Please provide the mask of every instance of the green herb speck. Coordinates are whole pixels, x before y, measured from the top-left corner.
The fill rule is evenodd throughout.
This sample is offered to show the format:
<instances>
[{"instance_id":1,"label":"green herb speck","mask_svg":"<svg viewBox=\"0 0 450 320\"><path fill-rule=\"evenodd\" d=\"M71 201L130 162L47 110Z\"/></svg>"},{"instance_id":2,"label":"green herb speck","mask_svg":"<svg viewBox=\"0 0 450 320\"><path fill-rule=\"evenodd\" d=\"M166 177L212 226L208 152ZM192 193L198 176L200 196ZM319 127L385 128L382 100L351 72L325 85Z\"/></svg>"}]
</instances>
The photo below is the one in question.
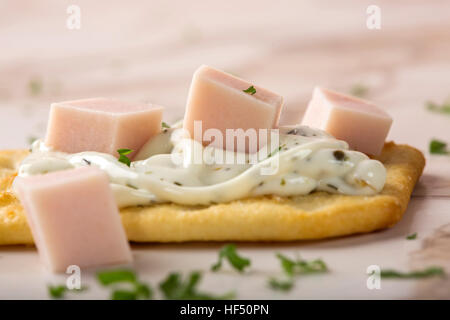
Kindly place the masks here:
<instances>
[{"instance_id":1,"label":"green herb speck","mask_svg":"<svg viewBox=\"0 0 450 320\"><path fill-rule=\"evenodd\" d=\"M126 155L127 155L134 151L130 149L118 149L117 152L119 153L119 157L118 161L125 164L129 167L130 167L131 161Z\"/></svg>"},{"instance_id":2,"label":"green herb speck","mask_svg":"<svg viewBox=\"0 0 450 320\"><path fill-rule=\"evenodd\" d=\"M49 295L54 299L59 299L63 298L67 288L66 286L62 285L55 286L49 285L48 288Z\"/></svg>"},{"instance_id":3,"label":"green herb speck","mask_svg":"<svg viewBox=\"0 0 450 320\"><path fill-rule=\"evenodd\" d=\"M242 91L251 95L254 95L256 92L256 90L253 85L248 88L244 90Z\"/></svg>"},{"instance_id":4,"label":"green herb speck","mask_svg":"<svg viewBox=\"0 0 450 320\"><path fill-rule=\"evenodd\" d=\"M282 148L286 145L284 144L278 147L278 148L274 150L270 153L269 154L267 157L269 158L276 154L277 153L282 150Z\"/></svg>"},{"instance_id":5,"label":"green herb speck","mask_svg":"<svg viewBox=\"0 0 450 320\"><path fill-rule=\"evenodd\" d=\"M36 78L32 79L31 79L28 84L28 88L30 95L34 96L38 96L41 92L43 87L42 81L40 79Z\"/></svg>"},{"instance_id":6,"label":"green herb speck","mask_svg":"<svg viewBox=\"0 0 450 320\"><path fill-rule=\"evenodd\" d=\"M218 262L211 267L211 271L218 271L222 266L222 260L227 259L231 266L240 272L243 272L245 268L249 267L251 263L250 260L241 256L237 252L236 245L232 244L226 244L219 252L219 257Z\"/></svg>"},{"instance_id":7,"label":"green herb speck","mask_svg":"<svg viewBox=\"0 0 450 320\"><path fill-rule=\"evenodd\" d=\"M35 142L38 138L34 136L31 136L27 138L28 143L31 145Z\"/></svg>"},{"instance_id":8,"label":"green herb speck","mask_svg":"<svg viewBox=\"0 0 450 320\"><path fill-rule=\"evenodd\" d=\"M125 269L118 269L116 270L108 270L97 273L97 278L99 282L103 285L109 285L114 283L123 282L136 282L137 277L136 276L135 272L133 270Z\"/></svg>"},{"instance_id":9,"label":"green herb speck","mask_svg":"<svg viewBox=\"0 0 450 320\"><path fill-rule=\"evenodd\" d=\"M445 148L447 147L447 143L436 139L432 139L434 140L431 140L429 146L429 150L430 154L443 154L441 155L449 154L449 151Z\"/></svg>"},{"instance_id":10,"label":"green herb speck","mask_svg":"<svg viewBox=\"0 0 450 320\"><path fill-rule=\"evenodd\" d=\"M429 102L426 102L426 108L431 111L434 112L450 115L450 101L444 102L443 104L439 105L431 101L427 101Z\"/></svg>"},{"instance_id":11,"label":"green herb speck","mask_svg":"<svg viewBox=\"0 0 450 320\"><path fill-rule=\"evenodd\" d=\"M101 284L105 286L116 285L123 283L129 283L132 285L132 289L126 290L120 288L116 288L112 291L110 299L114 300L128 300L147 299L151 299L153 295L153 291L148 285L143 283L139 281L134 271L127 269L118 269L116 270L108 270L97 273L97 279Z\"/></svg>"},{"instance_id":12,"label":"green herb speck","mask_svg":"<svg viewBox=\"0 0 450 320\"><path fill-rule=\"evenodd\" d=\"M52 286L54 285L49 285L48 288L48 292L51 298L56 299L60 299L64 298L66 293L69 292L79 293L84 291L87 290L87 287L82 287L79 289L69 289L64 285L60 285Z\"/></svg>"},{"instance_id":13,"label":"green herb speck","mask_svg":"<svg viewBox=\"0 0 450 320\"><path fill-rule=\"evenodd\" d=\"M320 259L316 259L311 261L309 261L298 258L295 260L289 258L279 253L276 256L280 261L282 267L285 273L290 276L297 275L315 273L324 273L328 271L328 267L324 261Z\"/></svg>"},{"instance_id":14,"label":"green herb speck","mask_svg":"<svg viewBox=\"0 0 450 320\"><path fill-rule=\"evenodd\" d=\"M418 234L417 233L416 231L415 233L411 234L406 237L407 240L412 240L416 239Z\"/></svg>"},{"instance_id":15,"label":"green herb speck","mask_svg":"<svg viewBox=\"0 0 450 320\"><path fill-rule=\"evenodd\" d=\"M229 293L221 296L217 296L209 293L201 292L197 289L197 287L201 280L202 276L200 272L195 271L191 272L187 278L183 280L181 274L177 272L170 273L159 285L159 287L163 294L165 299L176 300L207 300L230 299L234 298L234 293Z\"/></svg>"},{"instance_id":16,"label":"green herb speck","mask_svg":"<svg viewBox=\"0 0 450 320\"><path fill-rule=\"evenodd\" d=\"M350 94L354 96L362 98L363 97L367 96L369 89L367 86L360 84L355 84L350 90Z\"/></svg>"},{"instance_id":17,"label":"green herb speck","mask_svg":"<svg viewBox=\"0 0 450 320\"><path fill-rule=\"evenodd\" d=\"M271 289L283 291L288 291L293 288L294 282L293 278L289 278L285 280L281 280L274 278L270 278L268 282Z\"/></svg>"},{"instance_id":18,"label":"green herb speck","mask_svg":"<svg viewBox=\"0 0 450 320\"><path fill-rule=\"evenodd\" d=\"M385 270L381 270L381 278L389 278L412 279L418 279L439 276L441 277L445 275L445 271L442 267L438 267L434 266L436 267L430 267L423 270L417 270L409 272L403 272L390 269Z\"/></svg>"}]
</instances>

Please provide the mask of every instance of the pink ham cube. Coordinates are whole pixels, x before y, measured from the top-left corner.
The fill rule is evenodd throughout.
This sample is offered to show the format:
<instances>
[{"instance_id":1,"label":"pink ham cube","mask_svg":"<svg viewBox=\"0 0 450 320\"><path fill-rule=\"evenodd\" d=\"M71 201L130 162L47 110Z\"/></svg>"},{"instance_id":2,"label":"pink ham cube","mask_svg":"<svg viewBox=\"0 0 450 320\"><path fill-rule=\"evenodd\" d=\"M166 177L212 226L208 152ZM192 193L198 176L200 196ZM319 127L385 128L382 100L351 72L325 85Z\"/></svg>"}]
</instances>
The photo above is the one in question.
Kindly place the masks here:
<instances>
[{"instance_id":1,"label":"pink ham cube","mask_svg":"<svg viewBox=\"0 0 450 320\"><path fill-rule=\"evenodd\" d=\"M370 102L354 97L346 95L323 88L317 87L313 91L313 96L303 117L302 124L321 129L329 133L339 140L344 140L349 144L350 148L367 154L376 155L380 154L392 123L392 119L387 113Z\"/></svg>"},{"instance_id":2,"label":"pink ham cube","mask_svg":"<svg viewBox=\"0 0 450 320\"><path fill-rule=\"evenodd\" d=\"M87 166L68 170L27 177L16 177L14 184L14 188L24 208L41 259L48 268L55 272L64 272L69 265L76 265L81 268L86 267L124 263L133 261L127 239L106 173L96 168Z\"/></svg>"},{"instance_id":3,"label":"pink ham cube","mask_svg":"<svg viewBox=\"0 0 450 320\"><path fill-rule=\"evenodd\" d=\"M269 129L277 127L283 102L283 98L281 96L241 79L226 73L204 65L194 72L187 103L183 127L190 133L191 137L196 139L206 145L212 141L204 140L204 132L208 129L218 129L222 134L223 138L222 147L227 149L225 138L226 138L226 129L241 129L245 131L248 129L255 129L259 133L259 129ZM201 121L202 129L200 136L194 134L194 121ZM248 151L249 144L246 142L246 151ZM256 92L252 91L252 85ZM243 91L249 89L247 93Z\"/></svg>"},{"instance_id":4,"label":"pink ham cube","mask_svg":"<svg viewBox=\"0 0 450 320\"><path fill-rule=\"evenodd\" d=\"M57 150L70 153L75 153L83 151L94 151L112 154L118 156L117 149L125 148L137 151L153 136L160 132L163 108L142 103L131 103L105 98L92 98L55 103L52 104L45 143Z\"/></svg>"}]
</instances>

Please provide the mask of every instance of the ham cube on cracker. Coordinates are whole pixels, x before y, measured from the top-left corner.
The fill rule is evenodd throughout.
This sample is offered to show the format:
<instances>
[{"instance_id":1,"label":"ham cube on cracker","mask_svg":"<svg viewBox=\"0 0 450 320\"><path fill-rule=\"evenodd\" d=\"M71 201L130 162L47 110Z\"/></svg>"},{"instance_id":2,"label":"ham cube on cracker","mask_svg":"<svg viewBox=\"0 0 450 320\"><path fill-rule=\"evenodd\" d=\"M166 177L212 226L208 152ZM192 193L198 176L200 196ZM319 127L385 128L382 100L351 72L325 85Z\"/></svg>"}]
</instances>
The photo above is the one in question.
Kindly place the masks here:
<instances>
[{"instance_id":1,"label":"ham cube on cracker","mask_svg":"<svg viewBox=\"0 0 450 320\"><path fill-rule=\"evenodd\" d=\"M346 141L349 145L351 149L372 155L379 155L383 147L392 123L392 118L384 111L370 102L323 88L317 87L313 91L313 96L303 117L302 124L324 130L332 135L337 139Z\"/></svg>"},{"instance_id":2,"label":"ham cube on cracker","mask_svg":"<svg viewBox=\"0 0 450 320\"><path fill-rule=\"evenodd\" d=\"M203 65L195 72L192 80L188 98L183 126L190 134L191 138L195 139L206 145L213 141L204 140L204 132L209 129L216 129L221 132L223 139L221 146L225 149L230 149L225 140L227 129L241 129L245 131L254 128L259 139L259 129L271 129L277 127L283 102L283 98L279 95L222 71ZM201 129L200 136L195 135L194 121L201 121ZM245 151L235 147L238 143L234 143L234 150ZM250 148L247 143L245 152Z\"/></svg>"},{"instance_id":3,"label":"ham cube on cracker","mask_svg":"<svg viewBox=\"0 0 450 320\"><path fill-rule=\"evenodd\" d=\"M108 153L118 157L117 149L125 148L137 151L152 137L161 131L162 107L143 103L130 103L112 99L100 98L85 99L54 103L51 106L50 114L45 143L56 150L71 153L86 151L94 151Z\"/></svg>"},{"instance_id":4,"label":"ham cube on cracker","mask_svg":"<svg viewBox=\"0 0 450 320\"><path fill-rule=\"evenodd\" d=\"M76 265L81 268L104 265L128 263L133 260L127 239L106 173L94 167L81 167L47 174L25 177L16 177L14 184L14 189L25 209L27 220L29 224L42 261L49 269L55 272L64 272L69 265Z\"/></svg>"}]
</instances>

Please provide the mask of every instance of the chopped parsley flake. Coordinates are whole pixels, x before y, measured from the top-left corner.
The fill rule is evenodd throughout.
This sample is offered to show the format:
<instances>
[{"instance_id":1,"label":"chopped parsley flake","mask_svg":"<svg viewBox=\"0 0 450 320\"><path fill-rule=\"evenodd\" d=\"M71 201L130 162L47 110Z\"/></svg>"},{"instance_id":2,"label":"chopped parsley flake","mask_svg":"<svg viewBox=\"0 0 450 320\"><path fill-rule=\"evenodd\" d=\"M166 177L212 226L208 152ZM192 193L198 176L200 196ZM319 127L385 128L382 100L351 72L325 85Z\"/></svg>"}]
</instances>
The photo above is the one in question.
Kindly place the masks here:
<instances>
[{"instance_id":1,"label":"chopped parsley flake","mask_svg":"<svg viewBox=\"0 0 450 320\"><path fill-rule=\"evenodd\" d=\"M286 274L290 276L303 274L318 273L324 273L328 271L328 268L324 261L320 259L317 259L310 261L305 260L298 258L295 261L279 253L276 256L280 261L282 268Z\"/></svg>"},{"instance_id":2,"label":"chopped parsley flake","mask_svg":"<svg viewBox=\"0 0 450 320\"><path fill-rule=\"evenodd\" d=\"M64 298L66 293L69 292L73 292L78 293L86 290L88 288L86 287L82 287L79 289L69 289L64 285L60 285L52 286L54 285L49 285L48 288L48 292L51 298L56 299L60 299Z\"/></svg>"},{"instance_id":3,"label":"chopped parsley flake","mask_svg":"<svg viewBox=\"0 0 450 320\"><path fill-rule=\"evenodd\" d=\"M126 155L127 155L134 151L130 149L118 149L117 152L119 153L119 157L118 161L123 163L130 167L131 161Z\"/></svg>"},{"instance_id":4,"label":"chopped parsley flake","mask_svg":"<svg viewBox=\"0 0 450 320\"><path fill-rule=\"evenodd\" d=\"M111 300L138 300L136 292L125 290L115 290L111 295Z\"/></svg>"},{"instance_id":5,"label":"chopped parsley flake","mask_svg":"<svg viewBox=\"0 0 450 320\"><path fill-rule=\"evenodd\" d=\"M278 148L274 150L270 153L269 154L267 157L269 158L276 154L277 153L282 150L282 148L286 145L284 144L278 147Z\"/></svg>"},{"instance_id":6,"label":"chopped parsley flake","mask_svg":"<svg viewBox=\"0 0 450 320\"><path fill-rule=\"evenodd\" d=\"M183 281L181 274L176 272L174 273L170 273L165 280L161 282L159 286L163 294L166 299L175 300L208 300L227 299L231 299L235 296L232 292L221 296L217 296L207 293L198 291L197 287L200 282L201 278L201 273L196 271L189 273L188 278Z\"/></svg>"},{"instance_id":7,"label":"chopped parsley flake","mask_svg":"<svg viewBox=\"0 0 450 320\"><path fill-rule=\"evenodd\" d=\"M236 245L232 244L226 244L219 252L219 257L218 262L211 267L211 271L218 271L222 267L222 263L223 259L227 259L231 266L240 272L243 272L245 268L250 266L251 262L249 259L243 257L238 254L236 249Z\"/></svg>"},{"instance_id":8,"label":"chopped parsley flake","mask_svg":"<svg viewBox=\"0 0 450 320\"><path fill-rule=\"evenodd\" d=\"M390 269L385 270L381 270L381 278L391 278L412 279L416 279L427 278L437 276L444 276L445 272L443 268L441 267L430 267L428 268L423 270L419 270L408 272L403 272Z\"/></svg>"},{"instance_id":9,"label":"chopped parsley flake","mask_svg":"<svg viewBox=\"0 0 450 320\"><path fill-rule=\"evenodd\" d=\"M411 234L406 237L407 240L413 240L417 238L417 232L416 232L412 234Z\"/></svg>"},{"instance_id":10,"label":"chopped parsley flake","mask_svg":"<svg viewBox=\"0 0 450 320\"><path fill-rule=\"evenodd\" d=\"M147 299L151 299L153 295L153 293L151 289L148 285L140 283L135 283L134 285L134 289L132 290L128 290L118 289L113 291L111 295L111 300L130 300Z\"/></svg>"},{"instance_id":11,"label":"chopped parsley flake","mask_svg":"<svg viewBox=\"0 0 450 320\"><path fill-rule=\"evenodd\" d=\"M324 273L328 271L328 268L324 261L320 259L309 261L298 258L295 260L289 258L279 253L275 256L279 259L282 268L284 272L288 278L284 280L280 280L275 278L270 278L268 282L271 289L284 291L288 291L293 288L294 284L294 276L299 275L311 274L318 273Z\"/></svg>"},{"instance_id":12,"label":"chopped parsley flake","mask_svg":"<svg viewBox=\"0 0 450 320\"><path fill-rule=\"evenodd\" d=\"M136 282L137 278L135 272L131 270L125 269L119 269L117 270L109 270L100 272L97 274L97 278L99 282L103 285L109 285L114 283L123 282L132 282L132 283Z\"/></svg>"},{"instance_id":13,"label":"chopped parsley flake","mask_svg":"<svg viewBox=\"0 0 450 320\"><path fill-rule=\"evenodd\" d=\"M38 138L34 136L31 136L27 138L29 144L32 145Z\"/></svg>"},{"instance_id":14,"label":"chopped parsley flake","mask_svg":"<svg viewBox=\"0 0 450 320\"><path fill-rule=\"evenodd\" d=\"M49 295L54 299L59 299L63 298L67 288L66 286L62 285L55 286L49 285L48 288Z\"/></svg>"},{"instance_id":15,"label":"chopped parsley flake","mask_svg":"<svg viewBox=\"0 0 450 320\"><path fill-rule=\"evenodd\" d=\"M42 91L43 85L41 80L36 78L35 79L31 79L28 84L28 88L30 95L34 96L38 96Z\"/></svg>"},{"instance_id":16,"label":"chopped parsley flake","mask_svg":"<svg viewBox=\"0 0 450 320\"><path fill-rule=\"evenodd\" d=\"M130 283L133 289L125 290L121 288L116 288L112 291L111 296L111 300L130 300L147 299L151 299L153 295L153 291L148 285L143 283L138 280L134 270L122 269L116 270L109 270L100 272L97 274L97 278L100 283L105 286L121 284L126 283Z\"/></svg>"},{"instance_id":17,"label":"chopped parsley flake","mask_svg":"<svg viewBox=\"0 0 450 320\"><path fill-rule=\"evenodd\" d=\"M447 143L439 140L434 139L430 141L429 148L429 152L432 154L449 154L450 152L446 149L447 145Z\"/></svg>"},{"instance_id":18,"label":"chopped parsley flake","mask_svg":"<svg viewBox=\"0 0 450 320\"><path fill-rule=\"evenodd\" d=\"M353 86L352 87L350 90L350 94L361 98L367 96L369 89L367 86L361 84L357 84Z\"/></svg>"},{"instance_id":19,"label":"chopped parsley flake","mask_svg":"<svg viewBox=\"0 0 450 320\"><path fill-rule=\"evenodd\" d=\"M439 113L446 114L450 115L450 101L445 102L441 105L439 105L431 101L428 101L426 104L426 108L431 111Z\"/></svg>"},{"instance_id":20,"label":"chopped parsley flake","mask_svg":"<svg viewBox=\"0 0 450 320\"><path fill-rule=\"evenodd\" d=\"M170 124L169 126L166 122L162 122L161 125L162 128L170 128Z\"/></svg>"},{"instance_id":21,"label":"chopped parsley flake","mask_svg":"<svg viewBox=\"0 0 450 320\"><path fill-rule=\"evenodd\" d=\"M248 88L244 90L242 91L251 95L254 95L256 92L256 90L253 85Z\"/></svg>"},{"instance_id":22,"label":"chopped parsley flake","mask_svg":"<svg viewBox=\"0 0 450 320\"><path fill-rule=\"evenodd\" d=\"M281 280L274 278L270 278L268 282L270 288L276 290L284 291L288 291L293 288L294 282L293 278L289 278L285 280Z\"/></svg>"}]
</instances>

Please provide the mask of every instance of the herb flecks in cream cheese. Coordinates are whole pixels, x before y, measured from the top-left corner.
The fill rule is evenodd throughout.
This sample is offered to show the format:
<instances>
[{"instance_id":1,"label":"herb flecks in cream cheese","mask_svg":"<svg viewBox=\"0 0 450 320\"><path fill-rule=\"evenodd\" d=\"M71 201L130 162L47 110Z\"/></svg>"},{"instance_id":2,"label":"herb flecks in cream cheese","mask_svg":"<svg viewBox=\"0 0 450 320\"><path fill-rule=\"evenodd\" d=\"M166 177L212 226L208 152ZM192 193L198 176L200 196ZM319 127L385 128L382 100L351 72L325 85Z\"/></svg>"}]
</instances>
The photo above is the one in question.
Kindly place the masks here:
<instances>
[{"instance_id":1,"label":"herb flecks in cream cheese","mask_svg":"<svg viewBox=\"0 0 450 320\"><path fill-rule=\"evenodd\" d=\"M167 202L189 205L205 205L270 194L284 196L304 195L316 190L352 195L372 195L380 192L385 183L386 171L382 163L376 160L372 160L362 153L350 150L346 142L335 139L323 131L303 126L291 127L279 127L279 147L270 151L270 144L260 150L263 155L257 162L245 161L241 163L196 163L184 160L180 164L176 164L172 157L188 152L193 154L195 148L205 149L200 143L186 138L179 134L180 123L165 130L148 142L139 152L129 167L112 155L95 152L85 152L70 154L50 150L40 139L32 144L32 152L22 163L19 169L19 176L27 176L89 165L98 167L106 172L109 176L112 189L119 207ZM278 162L278 169L273 175L261 175L261 170L276 158ZM233 157L248 156L237 152L223 151L224 155Z\"/></svg>"}]
</instances>

